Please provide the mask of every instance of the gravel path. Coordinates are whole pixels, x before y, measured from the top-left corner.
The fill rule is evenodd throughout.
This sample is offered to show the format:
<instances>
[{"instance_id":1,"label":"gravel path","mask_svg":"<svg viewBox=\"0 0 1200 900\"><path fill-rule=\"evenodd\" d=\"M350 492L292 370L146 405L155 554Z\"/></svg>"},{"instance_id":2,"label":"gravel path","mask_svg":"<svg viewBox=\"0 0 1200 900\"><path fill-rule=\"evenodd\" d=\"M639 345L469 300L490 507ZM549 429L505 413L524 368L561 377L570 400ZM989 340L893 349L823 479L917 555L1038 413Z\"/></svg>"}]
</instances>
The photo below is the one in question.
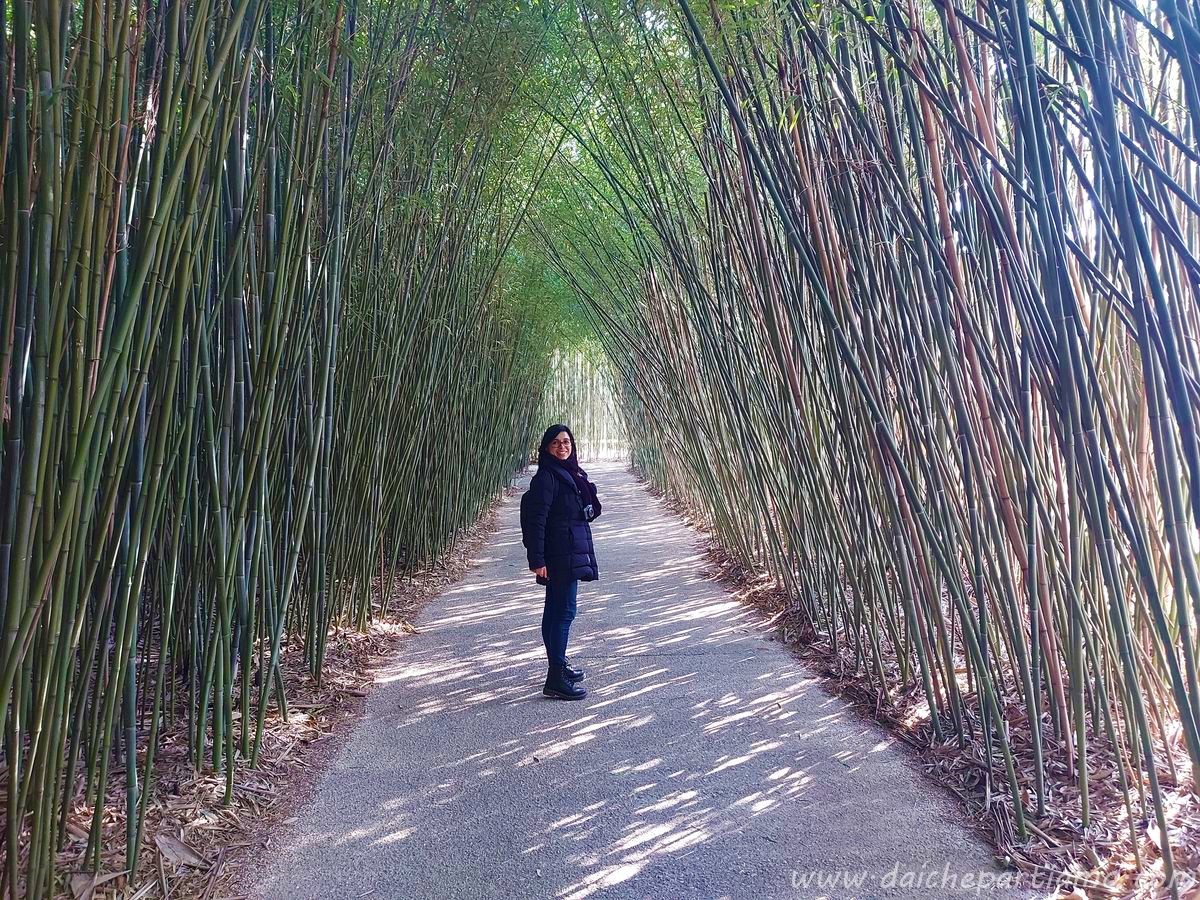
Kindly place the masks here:
<instances>
[{"instance_id":1,"label":"gravel path","mask_svg":"<svg viewBox=\"0 0 1200 900\"><path fill-rule=\"evenodd\" d=\"M1029 890L991 888L1013 877L995 866L989 847L967 828L955 802L921 775L889 737L830 696L785 648L767 639L762 617L699 575L704 559L695 535L618 466L592 467L605 512L593 526L601 581L581 584L569 655L587 670L588 698L574 703L545 699L540 692L545 666L539 628L542 593L527 570L518 528L518 497L504 504L496 533L465 580L428 605L400 658L381 674L359 723L282 845L264 865L256 895L263 900L349 898L725 898L1034 896Z\"/></svg>"}]
</instances>

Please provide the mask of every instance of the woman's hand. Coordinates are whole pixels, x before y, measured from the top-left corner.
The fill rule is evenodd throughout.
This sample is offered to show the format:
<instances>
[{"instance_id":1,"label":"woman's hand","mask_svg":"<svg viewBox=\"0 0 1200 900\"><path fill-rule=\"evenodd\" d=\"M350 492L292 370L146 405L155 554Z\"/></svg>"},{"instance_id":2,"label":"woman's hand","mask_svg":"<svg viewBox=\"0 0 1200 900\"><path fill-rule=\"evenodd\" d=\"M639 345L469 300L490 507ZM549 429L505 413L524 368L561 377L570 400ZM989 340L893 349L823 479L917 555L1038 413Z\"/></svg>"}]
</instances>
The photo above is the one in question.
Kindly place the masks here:
<instances>
[{"instance_id":1,"label":"woman's hand","mask_svg":"<svg viewBox=\"0 0 1200 900\"><path fill-rule=\"evenodd\" d=\"M531 571L535 573L538 576L544 578L548 578L546 566L542 566L537 568L531 568Z\"/></svg>"}]
</instances>

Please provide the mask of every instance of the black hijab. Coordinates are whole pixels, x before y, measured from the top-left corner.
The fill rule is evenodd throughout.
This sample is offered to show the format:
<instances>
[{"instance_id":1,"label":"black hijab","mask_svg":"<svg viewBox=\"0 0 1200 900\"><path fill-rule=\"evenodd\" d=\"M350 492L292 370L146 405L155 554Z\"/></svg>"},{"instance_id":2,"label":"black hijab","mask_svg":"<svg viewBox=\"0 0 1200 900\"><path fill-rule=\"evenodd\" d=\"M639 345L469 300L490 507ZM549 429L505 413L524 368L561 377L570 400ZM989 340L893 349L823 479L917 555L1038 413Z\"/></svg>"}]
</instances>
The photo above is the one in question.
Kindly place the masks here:
<instances>
[{"instance_id":1,"label":"black hijab","mask_svg":"<svg viewBox=\"0 0 1200 900\"><path fill-rule=\"evenodd\" d=\"M579 466L576 441L569 427L564 424L556 424L549 427L543 435L539 446L538 459L538 466L556 466L564 470L571 476L580 492L584 504L595 503L597 499L597 491L595 485L588 480L587 473ZM556 437L565 431L571 439L571 455L565 460L560 460L550 452L549 445Z\"/></svg>"}]
</instances>

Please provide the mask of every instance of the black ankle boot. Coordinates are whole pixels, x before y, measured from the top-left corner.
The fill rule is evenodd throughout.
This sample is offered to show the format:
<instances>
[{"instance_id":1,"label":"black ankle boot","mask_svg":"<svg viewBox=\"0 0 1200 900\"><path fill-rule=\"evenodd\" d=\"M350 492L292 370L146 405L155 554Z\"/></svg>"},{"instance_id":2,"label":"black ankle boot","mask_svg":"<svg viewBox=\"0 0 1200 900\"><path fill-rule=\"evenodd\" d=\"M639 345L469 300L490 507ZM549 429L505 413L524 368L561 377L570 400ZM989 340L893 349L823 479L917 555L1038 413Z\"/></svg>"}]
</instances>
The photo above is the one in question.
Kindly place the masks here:
<instances>
[{"instance_id":1,"label":"black ankle boot","mask_svg":"<svg viewBox=\"0 0 1200 900\"><path fill-rule=\"evenodd\" d=\"M569 682L574 683L582 680L585 676L584 670L572 666L568 661L563 668L563 672L564 676Z\"/></svg>"},{"instance_id":2,"label":"black ankle boot","mask_svg":"<svg viewBox=\"0 0 1200 900\"><path fill-rule=\"evenodd\" d=\"M548 673L543 689L543 695L559 699L570 700L576 700L584 698L587 694L587 690L572 683L566 677L561 664L551 664Z\"/></svg>"}]
</instances>

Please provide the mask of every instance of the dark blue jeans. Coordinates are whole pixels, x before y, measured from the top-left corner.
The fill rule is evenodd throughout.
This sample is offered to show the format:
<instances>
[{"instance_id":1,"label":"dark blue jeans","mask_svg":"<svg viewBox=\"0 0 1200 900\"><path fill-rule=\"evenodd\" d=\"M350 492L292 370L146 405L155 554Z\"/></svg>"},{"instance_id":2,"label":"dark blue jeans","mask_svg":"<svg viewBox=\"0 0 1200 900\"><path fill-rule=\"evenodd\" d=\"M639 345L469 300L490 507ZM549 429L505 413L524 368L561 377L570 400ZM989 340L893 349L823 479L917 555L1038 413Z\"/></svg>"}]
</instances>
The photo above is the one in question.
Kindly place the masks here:
<instances>
[{"instance_id":1,"label":"dark blue jeans","mask_svg":"<svg viewBox=\"0 0 1200 900\"><path fill-rule=\"evenodd\" d=\"M565 664L570 625L576 614L576 605L578 581L573 579L566 581L551 581L546 588L546 597L541 626L541 630L549 664Z\"/></svg>"}]
</instances>

